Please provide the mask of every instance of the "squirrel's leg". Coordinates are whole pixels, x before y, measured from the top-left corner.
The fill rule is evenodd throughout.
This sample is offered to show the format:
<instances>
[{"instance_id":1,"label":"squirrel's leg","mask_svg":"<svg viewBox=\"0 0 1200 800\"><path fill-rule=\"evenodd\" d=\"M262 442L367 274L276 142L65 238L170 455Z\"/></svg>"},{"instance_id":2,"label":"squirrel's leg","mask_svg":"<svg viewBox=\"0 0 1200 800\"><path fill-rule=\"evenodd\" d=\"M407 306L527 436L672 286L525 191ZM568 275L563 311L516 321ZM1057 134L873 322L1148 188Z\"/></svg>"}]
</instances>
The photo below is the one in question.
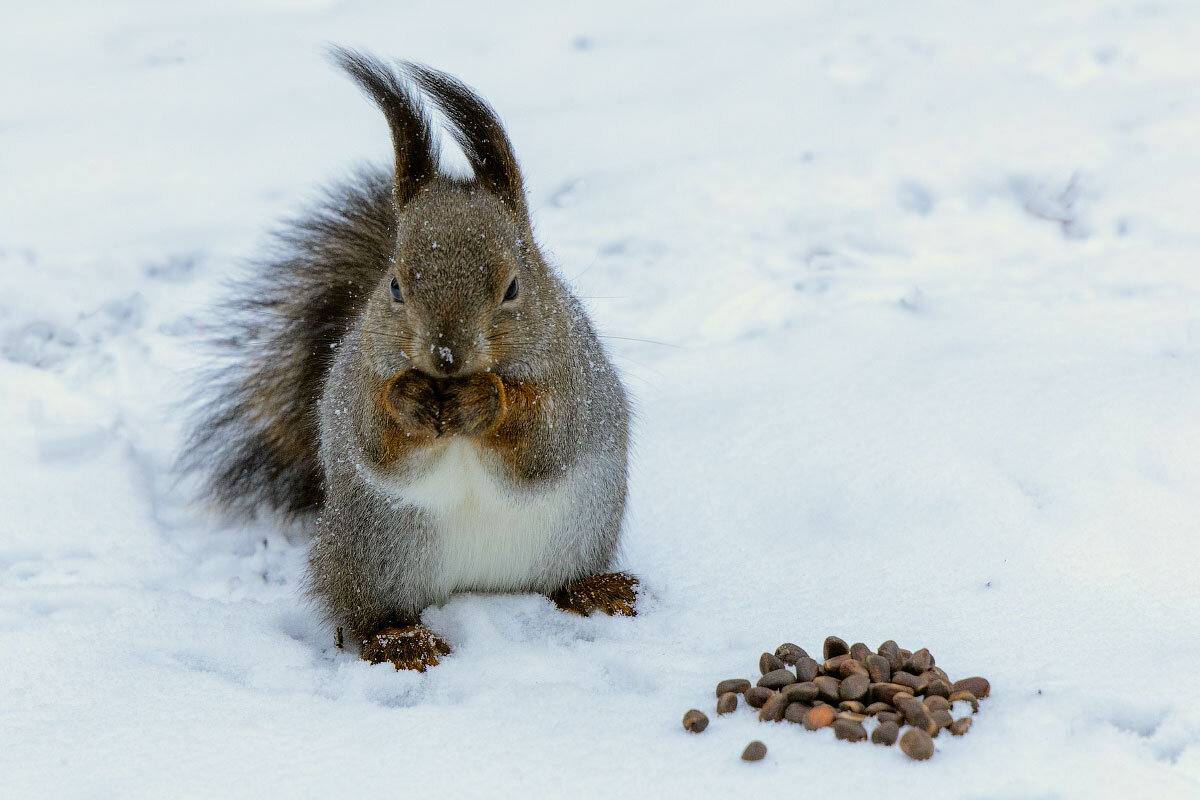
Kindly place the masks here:
<instances>
[{"instance_id":1,"label":"squirrel's leg","mask_svg":"<svg viewBox=\"0 0 1200 800\"><path fill-rule=\"evenodd\" d=\"M627 573L616 572L596 575L569 584L549 595L550 599L562 610L586 616L597 609L608 615L636 616L637 590L640 583L636 577Z\"/></svg>"},{"instance_id":2,"label":"squirrel's leg","mask_svg":"<svg viewBox=\"0 0 1200 800\"><path fill-rule=\"evenodd\" d=\"M390 662L398 669L426 670L451 651L447 643L419 622L419 611L437 599L413 568L428 560L427 553L433 533L423 515L415 509L394 509L367 493L339 491L343 485L335 473L318 523L317 534L309 558L309 580L311 589L324 603L331 618L347 623L350 640L359 644L361 658L372 663Z\"/></svg>"}]
</instances>

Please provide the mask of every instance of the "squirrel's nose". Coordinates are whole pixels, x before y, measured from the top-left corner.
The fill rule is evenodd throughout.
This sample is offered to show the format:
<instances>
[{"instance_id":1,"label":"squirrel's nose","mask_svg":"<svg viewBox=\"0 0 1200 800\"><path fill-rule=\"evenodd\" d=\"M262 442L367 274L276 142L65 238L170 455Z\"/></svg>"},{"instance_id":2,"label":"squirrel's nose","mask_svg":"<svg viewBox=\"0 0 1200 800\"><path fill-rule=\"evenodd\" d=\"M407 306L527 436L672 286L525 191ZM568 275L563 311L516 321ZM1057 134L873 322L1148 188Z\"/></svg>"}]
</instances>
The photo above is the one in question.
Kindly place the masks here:
<instances>
[{"instance_id":1,"label":"squirrel's nose","mask_svg":"<svg viewBox=\"0 0 1200 800\"><path fill-rule=\"evenodd\" d=\"M460 358L456 359L452 348L448 346L434 347L433 360L435 367L447 377L451 377L462 369L463 363L463 359Z\"/></svg>"}]
</instances>

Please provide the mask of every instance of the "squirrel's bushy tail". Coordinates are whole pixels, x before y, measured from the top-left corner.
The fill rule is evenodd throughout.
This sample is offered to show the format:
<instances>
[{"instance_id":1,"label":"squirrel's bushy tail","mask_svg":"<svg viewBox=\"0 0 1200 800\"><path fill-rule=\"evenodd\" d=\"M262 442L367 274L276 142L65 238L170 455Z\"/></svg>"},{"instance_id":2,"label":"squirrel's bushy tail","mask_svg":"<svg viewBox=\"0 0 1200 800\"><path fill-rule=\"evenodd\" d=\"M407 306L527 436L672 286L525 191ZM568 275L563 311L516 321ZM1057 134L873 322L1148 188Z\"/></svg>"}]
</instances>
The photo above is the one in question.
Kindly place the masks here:
<instances>
[{"instance_id":1,"label":"squirrel's bushy tail","mask_svg":"<svg viewBox=\"0 0 1200 800\"><path fill-rule=\"evenodd\" d=\"M395 224L390 171L362 171L351 180L328 190L322 202L276 234L272 255L254 264L254 274L237 287L234 300L223 307L211 335L220 352L220 365L206 375L197 393L199 413L180 463L183 470L203 474L205 493L219 506L237 516L252 517L265 506L294 519L318 508L323 496L316 408L336 346L353 324L394 250Z\"/></svg>"}]
</instances>

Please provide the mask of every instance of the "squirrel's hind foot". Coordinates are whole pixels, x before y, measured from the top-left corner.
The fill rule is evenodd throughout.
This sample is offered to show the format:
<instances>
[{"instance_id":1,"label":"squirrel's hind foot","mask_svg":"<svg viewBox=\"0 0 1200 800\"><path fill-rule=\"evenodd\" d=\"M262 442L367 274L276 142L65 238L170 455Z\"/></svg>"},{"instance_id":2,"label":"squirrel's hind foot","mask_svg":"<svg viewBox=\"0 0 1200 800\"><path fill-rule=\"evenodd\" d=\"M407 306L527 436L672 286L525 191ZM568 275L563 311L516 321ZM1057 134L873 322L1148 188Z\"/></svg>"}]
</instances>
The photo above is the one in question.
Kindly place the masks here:
<instances>
[{"instance_id":1,"label":"squirrel's hind foot","mask_svg":"<svg viewBox=\"0 0 1200 800\"><path fill-rule=\"evenodd\" d=\"M572 583L550 594L550 599L562 610L586 616L597 610L609 615L636 616L637 591L639 582L637 578L627 573L617 572L597 575Z\"/></svg>"},{"instance_id":2,"label":"squirrel's hind foot","mask_svg":"<svg viewBox=\"0 0 1200 800\"><path fill-rule=\"evenodd\" d=\"M437 665L442 657L450 653L452 648L445 641L423 625L413 624L402 626L383 628L361 642L360 657L374 664L389 662L398 670L405 669L423 672L429 667Z\"/></svg>"}]
</instances>

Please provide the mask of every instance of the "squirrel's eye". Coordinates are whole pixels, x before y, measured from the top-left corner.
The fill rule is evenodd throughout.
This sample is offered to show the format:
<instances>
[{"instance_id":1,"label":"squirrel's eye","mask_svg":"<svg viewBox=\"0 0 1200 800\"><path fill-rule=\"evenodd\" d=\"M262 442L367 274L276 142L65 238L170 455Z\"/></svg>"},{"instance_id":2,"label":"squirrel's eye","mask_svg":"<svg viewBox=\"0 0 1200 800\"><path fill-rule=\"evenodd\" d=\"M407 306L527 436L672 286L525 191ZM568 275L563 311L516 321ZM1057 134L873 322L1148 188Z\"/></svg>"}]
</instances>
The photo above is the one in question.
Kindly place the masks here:
<instances>
[{"instance_id":1,"label":"squirrel's eye","mask_svg":"<svg viewBox=\"0 0 1200 800\"><path fill-rule=\"evenodd\" d=\"M504 296L504 301L506 302L511 301L516 299L519 292L518 281L515 277L508 287Z\"/></svg>"},{"instance_id":2,"label":"squirrel's eye","mask_svg":"<svg viewBox=\"0 0 1200 800\"><path fill-rule=\"evenodd\" d=\"M390 292L395 302L399 303L403 303L403 297L397 278L393 277L390 284Z\"/></svg>"}]
</instances>

